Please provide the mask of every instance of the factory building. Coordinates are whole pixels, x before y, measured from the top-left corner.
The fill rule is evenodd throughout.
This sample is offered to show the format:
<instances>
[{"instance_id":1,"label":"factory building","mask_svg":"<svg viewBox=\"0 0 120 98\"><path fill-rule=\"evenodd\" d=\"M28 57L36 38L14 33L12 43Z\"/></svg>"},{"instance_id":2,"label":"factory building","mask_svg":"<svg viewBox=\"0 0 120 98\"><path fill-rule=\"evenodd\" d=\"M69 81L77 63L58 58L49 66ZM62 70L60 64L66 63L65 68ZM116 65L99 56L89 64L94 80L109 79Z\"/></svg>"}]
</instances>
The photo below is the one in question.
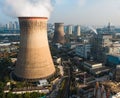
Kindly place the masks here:
<instances>
[{"instance_id":1,"label":"factory building","mask_svg":"<svg viewBox=\"0 0 120 98\"><path fill-rule=\"evenodd\" d=\"M106 60L106 54L110 53L109 52L109 49L107 49L111 46L112 42L112 35L108 34L97 34L99 35L94 35L94 38L93 36L91 43L92 41L91 45L92 49L91 47L91 52L94 59L98 61L103 62Z\"/></svg>"},{"instance_id":2,"label":"factory building","mask_svg":"<svg viewBox=\"0 0 120 98\"><path fill-rule=\"evenodd\" d=\"M89 72L89 73L93 75L97 78L99 78L108 74L109 74L110 70L108 67L104 66L103 65L102 63L98 63L93 61L85 61L83 64L85 70Z\"/></svg>"}]
</instances>

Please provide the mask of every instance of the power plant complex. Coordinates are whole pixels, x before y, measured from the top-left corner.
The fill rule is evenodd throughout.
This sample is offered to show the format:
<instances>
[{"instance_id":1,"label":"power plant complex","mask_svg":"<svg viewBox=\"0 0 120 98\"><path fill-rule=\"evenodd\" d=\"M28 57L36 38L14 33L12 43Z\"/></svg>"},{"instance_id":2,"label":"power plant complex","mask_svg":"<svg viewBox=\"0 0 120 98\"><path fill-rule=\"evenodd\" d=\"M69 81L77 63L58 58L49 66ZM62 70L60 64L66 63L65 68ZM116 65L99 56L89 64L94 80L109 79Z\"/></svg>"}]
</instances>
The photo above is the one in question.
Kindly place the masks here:
<instances>
[{"instance_id":1,"label":"power plant complex","mask_svg":"<svg viewBox=\"0 0 120 98\"><path fill-rule=\"evenodd\" d=\"M64 44L65 43L65 39L64 35L65 37L64 28L64 24L62 23L55 23L55 29L53 39L54 44L55 43L59 43Z\"/></svg>"},{"instance_id":2,"label":"power plant complex","mask_svg":"<svg viewBox=\"0 0 120 98\"><path fill-rule=\"evenodd\" d=\"M55 68L52 59L51 54L49 48L47 34L47 18L45 17L19 17L20 29L21 32L20 37L20 48L17 61L16 64L14 72L14 76L19 79L26 80L37 80L51 77L55 72Z\"/></svg>"}]
</instances>

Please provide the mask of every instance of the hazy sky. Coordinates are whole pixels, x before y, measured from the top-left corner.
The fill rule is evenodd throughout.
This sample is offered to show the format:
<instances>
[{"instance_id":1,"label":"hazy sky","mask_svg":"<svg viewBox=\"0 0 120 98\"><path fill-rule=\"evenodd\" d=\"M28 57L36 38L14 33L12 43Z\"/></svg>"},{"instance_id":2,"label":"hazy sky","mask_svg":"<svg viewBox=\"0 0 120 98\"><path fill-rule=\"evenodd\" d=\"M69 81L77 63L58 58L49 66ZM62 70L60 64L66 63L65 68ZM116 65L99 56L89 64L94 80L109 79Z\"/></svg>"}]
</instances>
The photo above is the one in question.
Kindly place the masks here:
<instances>
[{"instance_id":1,"label":"hazy sky","mask_svg":"<svg viewBox=\"0 0 120 98\"><path fill-rule=\"evenodd\" d=\"M120 25L120 0L56 0L56 3L54 4L54 8L51 14L49 21L50 22L54 23L55 22L64 22L66 24L72 24L89 25L106 25L109 21L114 25ZM13 19L11 18L5 17L4 13L1 10L0 13L0 22L2 22L7 21ZM0 0L1 1L3 0Z\"/></svg>"}]
</instances>

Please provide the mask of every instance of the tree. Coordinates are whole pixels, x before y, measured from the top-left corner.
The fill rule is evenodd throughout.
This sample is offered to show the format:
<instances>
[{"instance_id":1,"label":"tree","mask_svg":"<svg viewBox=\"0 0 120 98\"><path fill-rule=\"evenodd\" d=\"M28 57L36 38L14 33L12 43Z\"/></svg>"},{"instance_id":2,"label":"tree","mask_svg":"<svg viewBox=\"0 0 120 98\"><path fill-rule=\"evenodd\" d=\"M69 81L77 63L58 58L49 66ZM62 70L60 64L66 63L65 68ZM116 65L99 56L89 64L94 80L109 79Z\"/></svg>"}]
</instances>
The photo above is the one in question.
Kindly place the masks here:
<instances>
[{"instance_id":1,"label":"tree","mask_svg":"<svg viewBox=\"0 0 120 98\"><path fill-rule=\"evenodd\" d=\"M32 98L36 98L40 97L41 94L37 92L34 92L30 94L30 97Z\"/></svg>"},{"instance_id":2,"label":"tree","mask_svg":"<svg viewBox=\"0 0 120 98\"><path fill-rule=\"evenodd\" d=\"M30 93L25 93L24 95L23 93L23 98L31 98L30 95Z\"/></svg>"},{"instance_id":3,"label":"tree","mask_svg":"<svg viewBox=\"0 0 120 98\"><path fill-rule=\"evenodd\" d=\"M15 98L23 98L23 94L15 94Z\"/></svg>"},{"instance_id":4,"label":"tree","mask_svg":"<svg viewBox=\"0 0 120 98\"><path fill-rule=\"evenodd\" d=\"M3 98L4 94L3 96L3 92L0 92L0 98Z\"/></svg>"},{"instance_id":5,"label":"tree","mask_svg":"<svg viewBox=\"0 0 120 98\"><path fill-rule=\"evenodd\" d=\"M0 92L2 92L4 88L4 83L0 81ZM1 98L1 97L0 96L0 98Z\"/></svg>"},{"instance_id":6,"label":"tree","mask_svg":"<svg viewBox=\"0 0 120 98\"><path fill-rule=\"evenodd\" d=\"M7 98L14 98L14 93L13 95L10 91L8 94L7 92Z\"/></svg>"}]
</instances>

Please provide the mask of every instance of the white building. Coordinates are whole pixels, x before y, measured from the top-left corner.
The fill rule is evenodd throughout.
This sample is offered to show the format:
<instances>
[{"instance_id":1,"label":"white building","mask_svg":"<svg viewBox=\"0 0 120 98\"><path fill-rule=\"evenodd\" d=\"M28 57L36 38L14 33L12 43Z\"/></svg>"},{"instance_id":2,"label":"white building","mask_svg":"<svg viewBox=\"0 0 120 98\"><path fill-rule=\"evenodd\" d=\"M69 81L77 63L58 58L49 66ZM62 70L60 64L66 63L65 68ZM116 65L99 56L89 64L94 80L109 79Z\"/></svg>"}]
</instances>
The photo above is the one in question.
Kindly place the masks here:
<instances>
[{"instance_id":1,"label":"white building","mask_svg":"<svg viewBox=\"0 0 120 98\"><path fill-rule=\"evenodd\" d=\"M39 80L38 84L37 82L37 86L47 86L48 85L48 81L45 79L41 80Z\"/></svg>"},{"instance_id":2,"label":"white building","mask_svg":"<svg viewBox=\"0 0 120 98\"><path fill-rule=\"evenodd\" d=\"M117 41L113 43L112 44L109 48L109 53L112 54L120 54L120 42L118 41Z\"/></svg>"}]
</instances>

